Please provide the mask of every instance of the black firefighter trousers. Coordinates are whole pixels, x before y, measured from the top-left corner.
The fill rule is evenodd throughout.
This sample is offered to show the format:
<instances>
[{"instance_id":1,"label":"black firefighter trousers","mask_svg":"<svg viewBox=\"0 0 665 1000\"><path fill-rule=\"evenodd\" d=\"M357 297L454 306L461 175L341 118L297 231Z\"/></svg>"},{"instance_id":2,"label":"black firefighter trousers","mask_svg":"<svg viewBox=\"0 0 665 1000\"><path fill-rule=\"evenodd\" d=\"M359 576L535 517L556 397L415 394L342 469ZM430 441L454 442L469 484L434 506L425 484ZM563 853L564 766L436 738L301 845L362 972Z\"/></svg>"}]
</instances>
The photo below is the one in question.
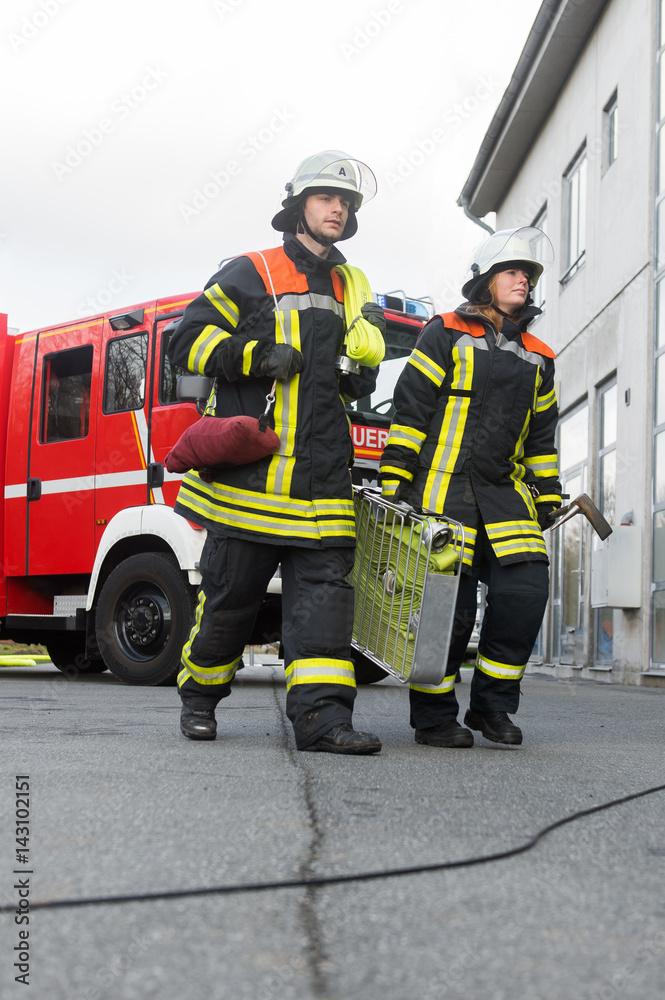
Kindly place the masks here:
<instances>
[{"instance_id":1,"label":"black firefighter trousers","mask_svg":"<svg viewBox=\"0 0 665 1000\"><path fill-rule=\"evenodd\" d=\"M455 692L455 676L465 658L477 611L477 585L479 580L487 586L487 602L479 637L478 654L471 684L470 709L481 714L502 711L513 713L518 709L521 678L538 636L548 599L549 579L548 563L544 561L530 561L501 565L493 550L482 525L478 533L471 572L463 572L460 577L453 630L445 678L440 685L411 686L410 691L411 726L416 729L425 729L456 718L458 713L458 704Z\"/></svg>"},{"instance_id":2,"label":"black firefighter trousers","mask_svg":"<svg viewBox=\"0 0 665 1000\"><path fill-rule=\"evenodd\" d=\"M298 749L303 749L339 723L350 723L356 694L355 675L350 646L353 618L353 589L346 579L353 565L354 549L350 547L319 549L273 544L208 534L199 563L202 577L192 630L182 652L182 668L178 676L178 687L184 706L195 709L214 709L222 698L231 695L231 685L271 578L281 562L282 594L282 635L287 683L286 711L293 726Z\"/></svg>"}]
</instances>

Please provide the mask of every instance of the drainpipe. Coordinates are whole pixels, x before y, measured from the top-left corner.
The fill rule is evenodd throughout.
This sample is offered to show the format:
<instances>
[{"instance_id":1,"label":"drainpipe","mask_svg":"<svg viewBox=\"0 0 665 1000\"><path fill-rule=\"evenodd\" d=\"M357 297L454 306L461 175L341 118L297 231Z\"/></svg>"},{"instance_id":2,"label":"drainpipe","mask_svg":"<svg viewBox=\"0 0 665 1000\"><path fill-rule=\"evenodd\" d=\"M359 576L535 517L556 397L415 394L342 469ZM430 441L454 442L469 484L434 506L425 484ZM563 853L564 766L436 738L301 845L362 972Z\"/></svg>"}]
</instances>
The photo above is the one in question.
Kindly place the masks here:
<instances>
[{"instance_id":1,"label":"drainpipe","mask_svg":"<svg viewBox=\"0 0 665 1000\"><path fill-rule=\"evenodd\" d=\"M472 213L468 205L468 199L463 193L458 200L458 204L462 207L465 214L470 220L485 230L491 235L495 232L490 226Z\"/></svg>"}]
</instances>

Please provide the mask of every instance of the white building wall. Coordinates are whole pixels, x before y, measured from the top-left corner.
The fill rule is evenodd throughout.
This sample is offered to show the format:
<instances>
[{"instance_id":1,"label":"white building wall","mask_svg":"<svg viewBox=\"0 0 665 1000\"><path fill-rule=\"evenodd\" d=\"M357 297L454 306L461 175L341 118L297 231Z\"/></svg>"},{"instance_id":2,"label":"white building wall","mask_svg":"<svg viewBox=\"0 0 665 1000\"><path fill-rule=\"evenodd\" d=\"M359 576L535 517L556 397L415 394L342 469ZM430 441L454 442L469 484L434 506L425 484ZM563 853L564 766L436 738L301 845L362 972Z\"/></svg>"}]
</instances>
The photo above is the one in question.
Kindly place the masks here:
<instances>
[{"instance_id":1,"label":"white building wall","mask_svg":"<svg viewBox=\"0 0 665 1000\"><path fill-rule=\"evenodd\" d=\"M586 490L597 497L598 418L597 387L616 373L618 396L617 479L616 517L631 510L643 532L642 607L640 611L614 611L613 680L636 683L649 662L650 514L652 381L653 181L655 109L654 80L656 13L655 0L613 0L604 12L497 214L497 229L532 223L544 206L547 210L547 228L558 258L546 277L546 311L530 329L556 350L561 414L586 398L589 405L589 482ZM585 143L587 154L586 255L584 264L564 286L560 280L564 272L565 208L564 174ZM606 167L603 109L616 89L618 94L619 148L617 161ZM593 666L592 613L590 605L590 551L593 533L588 529L585 662Z\"/></svg>"}]
</instances>

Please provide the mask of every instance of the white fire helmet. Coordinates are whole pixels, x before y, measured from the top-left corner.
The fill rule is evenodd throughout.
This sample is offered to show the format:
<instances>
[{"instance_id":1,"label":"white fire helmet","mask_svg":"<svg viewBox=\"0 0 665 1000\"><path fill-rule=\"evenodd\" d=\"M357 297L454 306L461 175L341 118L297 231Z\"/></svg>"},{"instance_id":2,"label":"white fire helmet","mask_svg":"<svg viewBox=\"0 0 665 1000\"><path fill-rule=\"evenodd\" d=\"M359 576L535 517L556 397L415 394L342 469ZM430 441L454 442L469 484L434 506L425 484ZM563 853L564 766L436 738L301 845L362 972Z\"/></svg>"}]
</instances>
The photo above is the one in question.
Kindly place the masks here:
<instances>
[{"instance_id":1,"label":"white fire helmet","mask_svg":"<svg viewBox=\"0 0 665 1000\"><path fill-rule=\"evenodd\" d=\"M276 214L272 221L272 227L281 232L294 231L304 194L309 190L334 189L352 193L349 217L342 239L347 239L357 231L355 213L363 203L372 199L376 195L377 185L375 176L367 165L339 150L326 150L308 157L299 164L292 179L285 184L287 195L282 202L282 210Z\"/></svg>"},{"instance_id":2,"label":"white fire helmet","mask_svg":"<svg viewBox=\"0 0 665 1000\"><path fill-rule=\"evenodd\" d=\"M502 270L507 270L510 265L524 265L530 276L529 283L531 289L535 288L540 277L551 265L554 259L553 247L547 235L536 227L528 226L514 229L497 231L475 249L472 258L468 275L462 290L463 295L471 301L474 291L483 284L482 280Z\"/></svg>"}]
</instances>

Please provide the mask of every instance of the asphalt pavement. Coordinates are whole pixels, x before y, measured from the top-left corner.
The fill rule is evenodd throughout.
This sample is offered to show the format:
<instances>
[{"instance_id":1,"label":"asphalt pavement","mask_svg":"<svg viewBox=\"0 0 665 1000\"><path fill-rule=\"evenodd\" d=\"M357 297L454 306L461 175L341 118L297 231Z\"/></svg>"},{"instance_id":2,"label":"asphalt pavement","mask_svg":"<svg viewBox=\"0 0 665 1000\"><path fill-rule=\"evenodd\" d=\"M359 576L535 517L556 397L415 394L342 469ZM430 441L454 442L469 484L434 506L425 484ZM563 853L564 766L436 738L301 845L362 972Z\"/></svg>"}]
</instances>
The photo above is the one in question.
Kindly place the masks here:
<instances>
[{"instance_id":1,"label":"asphalt pavement","mask_svg":"<svg viewBox=\"0 0 665 1000\"><path fill-rule=\"evenodd\" d=\"M443 750L415 745L408 723L408 694L393 680L358 689L354 725L378 733L385 747L379 756L357 758L297 752L284 710L285 688L282 666L269 657L239 673L232 697L218 710L219 738L211 743L192 743L178 733L179 702L174 688L125 687L108 673L70 682L49 665L1 670L0 907L0 996L44 1000L361 1000L615 1000L661 1000L665 985L665 791L648 791L665 784L665 691L526 676L518 721L525 733L522 747L498 747L477 734L474 749ZM240 891L47 909L34 908L38 902L167 893L222 886L245 887ZM263 890L260 885L382 872L381 878ZM558 820L586 813L539 838L528 850L508 856ZM642 791L650 793L589 814L588 810ZM463 709L468 704L469 670L457 689ZM430 870L395 876L395 870L419 867Z\"/></svg>"}]
</instances>

